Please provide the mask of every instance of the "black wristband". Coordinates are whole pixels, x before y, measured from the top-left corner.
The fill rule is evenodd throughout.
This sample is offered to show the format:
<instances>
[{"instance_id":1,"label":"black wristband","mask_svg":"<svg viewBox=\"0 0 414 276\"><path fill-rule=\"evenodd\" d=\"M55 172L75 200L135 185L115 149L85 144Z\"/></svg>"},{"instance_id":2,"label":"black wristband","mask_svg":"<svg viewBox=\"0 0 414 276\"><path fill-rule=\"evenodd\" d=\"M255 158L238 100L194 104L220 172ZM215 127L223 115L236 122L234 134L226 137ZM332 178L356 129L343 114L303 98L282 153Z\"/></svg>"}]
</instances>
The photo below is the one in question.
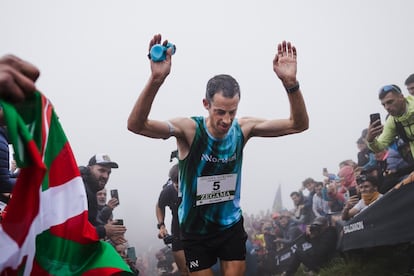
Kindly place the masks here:
<instances>
[{"instance_id":1,"label":"black wristband","mask_svg":"<svg viewBox=\"0 0 414 276\"><path fill-rule=\"evenodd\" d=\"M157 224L157 228L159 229L163 226L165 226L164 222L161 222Z\"/></svg>"},{"instance_id":2,"label":"black wristband","mask_svg":"<svg viewBox=\"0 0 414 276\"><path fill-rule=\"evenodd\" d=\"M285 88L287 93L293 93L299 90L300 87L299 82L295 82L297 83L293 86L288 88L286 86Z\"/></svg>"}]
</instances>

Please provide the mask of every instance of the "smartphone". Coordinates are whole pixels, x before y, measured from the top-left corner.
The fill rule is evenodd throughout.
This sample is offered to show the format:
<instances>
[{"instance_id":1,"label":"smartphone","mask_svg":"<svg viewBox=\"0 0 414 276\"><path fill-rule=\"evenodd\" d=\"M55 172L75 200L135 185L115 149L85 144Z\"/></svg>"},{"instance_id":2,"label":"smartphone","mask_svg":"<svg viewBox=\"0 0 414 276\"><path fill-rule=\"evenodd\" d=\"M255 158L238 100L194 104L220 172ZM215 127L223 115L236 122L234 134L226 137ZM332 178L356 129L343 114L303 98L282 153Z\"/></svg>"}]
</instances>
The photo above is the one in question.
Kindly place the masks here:
<instances>
[{"instance_id":1,"label":"smartphone","mask_svg":"<svg viewBox=\"0 0 414 276\"><path fill-rule=\"evenodd\" d=\"M115 221L114 219L114 224L117 225L124 225L124 223L123 219L116 219Z\"/></svg>"},{"instance_id":2,"label":"smartphone","mask_svg":"<svg viewBox=\"0 0 414 276\"><path fill-rule=\"evenodd\" d=\"M374 114L370 114L370 124L371 124L379 120L379 123L375 124L377 125L381 124L380 119L380 114L378 113L372 113Z\"/></svg>"},{"instance_id":3,"label":"smartphone","mask_svg":"<svg viewBox=\"0 0 414 276\"><path fill-rule=\"evenodd\" d=\"M349 192L349 197L356 195L357 195L357 192L356 187L352 187L348 190Z\"/></svg>"},{"instance_id":4,"label":"smartphone","mask_svg":"<svg viewBox=\"0 0 414 276\"><path fill-rule=\"evenodd\" d=\"M127 258L133 261L134 262L136 262L137 259L136 254L135 247L128 247L127 250Z\"/></svg>"},{"instance_id":5,"label":"smartphone","mask_svg":"<svg viewBox=\"0 0 414 276\"><path fill-rule=\"evenodd\" d=\"M111 191L110 189L111 198L116 198L118 200L118 204L119 204L119 200L118 191L117 189L112 189Z\"/></svg>"},{"instance_id":6,"label":"smartphone","mask_svg":"<svg viewBox=\"0 0 414 276\"><path fill-rule=\"evenodd\" d=\"M323 168L323 173L324 175L328 173L328 172L327 168Z\"/></svg>"}]
</instances>

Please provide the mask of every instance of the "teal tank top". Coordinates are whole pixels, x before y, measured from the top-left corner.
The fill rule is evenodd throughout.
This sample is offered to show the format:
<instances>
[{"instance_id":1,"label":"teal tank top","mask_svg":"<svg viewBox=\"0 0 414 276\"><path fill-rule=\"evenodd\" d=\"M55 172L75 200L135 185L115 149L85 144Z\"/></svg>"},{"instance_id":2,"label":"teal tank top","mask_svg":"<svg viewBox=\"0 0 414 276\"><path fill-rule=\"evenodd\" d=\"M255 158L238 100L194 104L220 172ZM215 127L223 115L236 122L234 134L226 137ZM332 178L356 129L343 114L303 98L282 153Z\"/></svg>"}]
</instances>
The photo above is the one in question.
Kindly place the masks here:
<instances>
[{"instance_id":1,"label":"teal tank top","mask_svg":"<svg viewBox=\"0 0 414 276\"><path fill-rule=\"evenodd\" d=\"M178 212L181 231L184 236L194 234L200 235L207 234L214 234L230 227L237 223L241 219L242 213L240 206L241 174L244 142L244 138L239 124L235 118L226 136L221 139L216 139L208 132L204 117L191 117L196 123L196 133L188 155L185 159L179 161L179 188L181 201Z\"/></svg>"}]
</instances>

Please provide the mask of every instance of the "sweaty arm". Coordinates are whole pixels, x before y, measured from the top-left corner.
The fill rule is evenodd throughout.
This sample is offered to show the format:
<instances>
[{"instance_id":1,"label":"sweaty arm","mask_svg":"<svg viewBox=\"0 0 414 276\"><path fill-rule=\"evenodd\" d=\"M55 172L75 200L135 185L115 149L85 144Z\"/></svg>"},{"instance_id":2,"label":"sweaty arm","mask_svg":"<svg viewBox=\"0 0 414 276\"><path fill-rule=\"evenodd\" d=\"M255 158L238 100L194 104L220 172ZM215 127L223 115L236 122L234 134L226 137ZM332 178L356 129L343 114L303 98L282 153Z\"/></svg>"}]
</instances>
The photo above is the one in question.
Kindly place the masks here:
<instances>
[{"instance_id":1,"label":"sweaty arm","mask_svg":"<svg viewBox=\"0 0 414 276\"><path fill-rule=\"evenodd\" d=\"M153 138L159 138L166 139L170 137L170 133L169 126L167 122L157 121L148 119L149 114L154 100L157 93L163 81L156 80L151 77L150 79L139 96L129 116L128 121L128 128L131 132Z\"/></svg>"},{"instance_id":2,"label":"sweaty arm","mask_svg":"<svg viewBox=\"0 0 414 276\"><path fill-rule=\"evenodd\" d=\"M148 118L155 98L161 86L171 71L171 49L168 49L166 53L166 59L161 62L155 62L150 59L151 74L146 84L138 98L129 116L127 126L130 131L134 133L152 138L167 139L172 136L177 137L177 143L180 159L185 153L186 155L188 144L192 142L192 137L195 132L195 123L189 118L181 118L165 121L152 120ZM162 42L160 34L156 34L150 41L149 46L149 51L153 45L167 43L167 41Z\"/></svg>"},{"instance_id":3,"label":"sweaty arm","mask_svg":"<svg viewBox=\"0 0 414 276\"><path fill-rule=\"evenodd\" d=\"M150 80L139 97L128 119L128 128L131 132L151 138L162 139L167 139L173 136L177 139L177 146L180 160L182 159L187 155L192 141L194 137L196 124L192 119L183 117L166 120L167 121L153 120L148 118L152 104L159 87L158 83L154 83Z\"/></svg>"},{"instance_id":4,"label":"sweaty arm","mask_svg":"<svg viewBox=\"0 0 414 276\"><path fill-rule=\"evenodd\" d=\"M171 50L168 50L166 54L166 59L161 62L155 62L150 59L151 74L147 82L137 100L129 116L127 126L131 132L153 138L161 138L166 139L171 136L169 125L165 122L150 120L148 118L155 97L171 70ZM150 41L149 46L149 51L153 45L162 43L160 34L156 34Z\"/></svg>"},{"instance_id":5,"label":"sweaty arm","mask_svg":"<svg viewBox=\"0 0 414 276\"><path fill-rule=\"evenodd\" d=\"M239 121L247 141L251 137L257 136L262 137L274 137L297 133L304 131L309 128L309 120L303 96L298 82L296 78L297 70L297 52L295 47L289 42L284 41L278 44L277 52L273 60L273 70L281 81L286 90L290 105L290 116L286 119L267 120L255 118L243 118Z\"/></svg>"}]
</instances>

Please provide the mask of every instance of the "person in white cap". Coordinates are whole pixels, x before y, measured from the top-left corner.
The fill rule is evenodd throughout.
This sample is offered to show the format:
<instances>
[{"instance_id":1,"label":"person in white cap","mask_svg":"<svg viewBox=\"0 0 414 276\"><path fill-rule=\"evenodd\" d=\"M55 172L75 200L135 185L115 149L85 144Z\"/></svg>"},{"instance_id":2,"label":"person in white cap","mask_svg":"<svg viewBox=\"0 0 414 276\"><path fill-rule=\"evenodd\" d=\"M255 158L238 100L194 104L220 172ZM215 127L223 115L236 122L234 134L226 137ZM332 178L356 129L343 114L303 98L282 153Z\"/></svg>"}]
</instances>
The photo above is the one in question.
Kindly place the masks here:
<instances>
[{"instance_id":1,"label":"person in white cap","mask_svg":"<svg viewBox=\"0 0 414 276\"><path fill-rule=\"evenodd\" d=\"M115 244L117 244L125 242L124 234L127 228L123 225L117 225L110 223L103 225L97 222L98 204L96 195L98 191L104 189L109 179L112 169L119 167L117 163L112 161L107 154L96 154L90 158L88 166L79 168L82 176L86 191L88 200L88 218L92 225L94 225L97 231L99 238L102 239L108 238Z\"/></svg>"}]
</instances>

